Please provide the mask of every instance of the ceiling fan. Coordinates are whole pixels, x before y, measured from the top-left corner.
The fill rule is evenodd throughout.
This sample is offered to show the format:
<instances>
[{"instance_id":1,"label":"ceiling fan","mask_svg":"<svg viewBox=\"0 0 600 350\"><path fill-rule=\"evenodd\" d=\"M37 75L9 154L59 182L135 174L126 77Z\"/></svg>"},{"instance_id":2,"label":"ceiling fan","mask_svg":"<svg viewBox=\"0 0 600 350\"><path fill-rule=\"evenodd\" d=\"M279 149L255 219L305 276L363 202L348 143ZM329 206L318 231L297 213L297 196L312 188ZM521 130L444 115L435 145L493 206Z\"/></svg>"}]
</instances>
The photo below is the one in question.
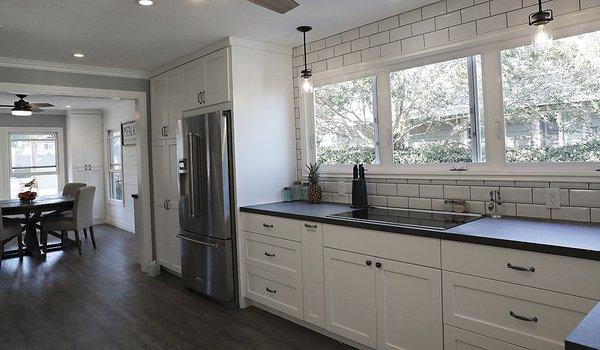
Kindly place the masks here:
<instances>
[{"instance_id":1,"label":"ceiling fan","mask_svg":"<svg viewBox=\"0 0 600 350\"><path fill-rule=\"evenodd\" d=\"M30 103L24 100L28 96L21 94L17 94L18 100L14 102L14 105L0 105L0 107L13 107L10 113L14 116L31 116L35 112L40 112L44 111L39 107L54 107L54 105L47 103Z\"/></svg>"},{"instance_id":2,"label":"ceiling fan","mask_svg":"<svg viewBox=\"0 0 600 350\"><path fill-rule=\"evenodd\" d=\"M293 9L300 5L296 1L290 0L247 0L258 5L266 8L273 11L283 14Z\"/></svg>"}]
</instances>

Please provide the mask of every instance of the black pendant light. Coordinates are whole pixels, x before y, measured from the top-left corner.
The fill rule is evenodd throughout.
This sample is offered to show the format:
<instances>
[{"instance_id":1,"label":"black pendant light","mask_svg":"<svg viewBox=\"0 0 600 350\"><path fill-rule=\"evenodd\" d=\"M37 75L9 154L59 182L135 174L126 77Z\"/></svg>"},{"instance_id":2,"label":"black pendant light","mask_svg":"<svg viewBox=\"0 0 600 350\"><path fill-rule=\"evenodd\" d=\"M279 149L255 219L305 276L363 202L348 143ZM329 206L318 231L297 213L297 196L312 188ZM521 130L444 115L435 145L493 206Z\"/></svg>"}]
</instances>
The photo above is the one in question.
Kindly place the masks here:
<instances>
[{"instance_id":1,"label":"black pendant light","mask_svg":"<svg viewBox=\"0 0 600 350\"><path fill-rule=\"evenodd\" d=\"M543 10L542 4L542 0L538 0L539 5L539 9L537 12L530 14L529 19L529 25L533 28L532 35L532 44L535 49L542 50L546 49L552 46L553 40L553 34L548 26L550 22L554 20L553 12L551 9Z\"/></svg>"},{"instance_id":2,"label":"black pendant light","mask_svg":"<svg viewBox=\"0 0 600 350\"><path fill-rule=\"evenodd\" d=\"M303 79L302 88L304 92L308 93L312 92L313 85L311 80L312 74L311 70L307 66L307 52L306 37L306 33L313 28L309 26L301 26L296 29L302 33L303 33L304 61L304 70L301 71L301 76Z\"/></svg>"}]
</instances>

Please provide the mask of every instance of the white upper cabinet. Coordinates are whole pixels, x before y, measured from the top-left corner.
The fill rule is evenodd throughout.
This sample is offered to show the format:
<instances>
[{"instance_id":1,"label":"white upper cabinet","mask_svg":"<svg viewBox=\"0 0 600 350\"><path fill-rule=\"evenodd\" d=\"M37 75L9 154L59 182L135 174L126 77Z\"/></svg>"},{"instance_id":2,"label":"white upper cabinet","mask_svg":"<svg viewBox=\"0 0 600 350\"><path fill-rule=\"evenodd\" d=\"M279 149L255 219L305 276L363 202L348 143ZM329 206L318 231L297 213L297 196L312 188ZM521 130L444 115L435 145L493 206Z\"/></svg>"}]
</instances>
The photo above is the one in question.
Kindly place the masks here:
<instances>
[{"instance_id":1,"label":"white upper cabinet","mask_svg":"<svg viewBox=\"0 0 600 350\"><path fill-rule=\"evenodd\" d=\"M162 76L151 79L151 128L152 140L160 140L165 138L165 128L168 111L167 97L168 91L166 77Z\"/></svg>"},{"instance_id":2,"label":"white upper cabinet","mask_svg":"<svg viewBox=\"0 0 600 350\"><path fill-rule=\"evenodd\" d=\"M103 154L102 147L103 143L102 134L102 116L93 114L70 114L68 118L68 139L70 159L69 160L69 166L74 168L79 167L103 167Z\"/></svg>"},{"instance_id":3,"label":"white upper cabinet","mask_svg":"<svg viewBox=\"0 0 600 350\"><path fill-rule=\"evenodd\" d=\"M174 70L152 79L151 86L152 103L151 118L152 140L171 139L176 138L177 126L177 120L182 117L183 105L183 72L179 70Z\"/></svg>"},{"instance_id":4,"label":"white upper cabinet","mask_svg":"<svg viewBox=\"0 0 600 350\"><path fill-rule=\"evenodd\" d=\"M229 74L229 63L228 48L224 48L193 61L185 65L181 68L183 72L184 106L184 110L188 110L230 101Z\"/></svg>"}]
</instances>

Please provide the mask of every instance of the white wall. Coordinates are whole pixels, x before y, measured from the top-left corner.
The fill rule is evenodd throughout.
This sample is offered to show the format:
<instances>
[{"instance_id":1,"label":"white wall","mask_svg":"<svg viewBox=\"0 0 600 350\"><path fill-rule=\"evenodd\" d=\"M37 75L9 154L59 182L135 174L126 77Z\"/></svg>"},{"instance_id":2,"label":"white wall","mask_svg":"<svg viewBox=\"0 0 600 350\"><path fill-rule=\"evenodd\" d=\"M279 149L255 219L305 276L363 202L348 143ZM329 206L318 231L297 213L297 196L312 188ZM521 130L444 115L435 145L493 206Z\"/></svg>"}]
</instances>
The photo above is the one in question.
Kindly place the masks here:
<instances>
[{"instance_id":1,"label":"white wall","mask_svg":"<svg viewBox=\"0 0 600 350\"><path fill-rule=\"evenodd\" d=\"M106 208L106 217L107 223L132 232L135 230L133 200L131 195L138 192L138 184L137 180L138 172L137 145L123 147L123 161L124 201L120 202L109 199L108 166L108 156L105 156L105 188L107 201ZM105 155L108 155L108 130L120 130L121 123L131 121L135 119L135 103L132 101L121 101L121 102L104 110L103 121L103 130Z\"/></svg>"}]
</instances>

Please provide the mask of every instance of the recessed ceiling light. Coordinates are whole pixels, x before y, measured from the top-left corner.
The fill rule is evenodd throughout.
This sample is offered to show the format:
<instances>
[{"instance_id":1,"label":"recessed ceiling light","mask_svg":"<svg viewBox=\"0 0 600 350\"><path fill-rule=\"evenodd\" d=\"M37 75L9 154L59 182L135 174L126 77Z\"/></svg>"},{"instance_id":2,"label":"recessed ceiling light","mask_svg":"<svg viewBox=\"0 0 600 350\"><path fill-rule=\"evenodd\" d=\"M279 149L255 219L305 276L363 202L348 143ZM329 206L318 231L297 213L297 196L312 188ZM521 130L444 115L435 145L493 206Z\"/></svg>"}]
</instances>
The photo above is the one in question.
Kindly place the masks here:
<instances>
[{"instance_id":1,"label":"recessed ceiling light","mask_svg":"<svg viewBox=\"0 0 600 350\"><path fill-rule=\"evenodd\" d=\"M71 108L71 106L69 105L64 106L67 108Z\"/></svg>"},{"instance_id":2,"label":"recessed ceiling light","mask_svg":"<svg viewBox=\"0 0 600 350\"><path fill-rule=\"evenodd\" d=\"M74 53L73 56L77 58L82 58L86 56L82 53Z\"/></svg>"},{"instance_id":3,"label":"recessed ceiling light","mask_svg":"<svg viewBox=\"0 0 600 350\"><path fill-rule=\"evenodd\" d=\"M143 6L152 6L154 3L154 1L152 0L136 0L136 3Z\"/></svg>"}]
</instances>

